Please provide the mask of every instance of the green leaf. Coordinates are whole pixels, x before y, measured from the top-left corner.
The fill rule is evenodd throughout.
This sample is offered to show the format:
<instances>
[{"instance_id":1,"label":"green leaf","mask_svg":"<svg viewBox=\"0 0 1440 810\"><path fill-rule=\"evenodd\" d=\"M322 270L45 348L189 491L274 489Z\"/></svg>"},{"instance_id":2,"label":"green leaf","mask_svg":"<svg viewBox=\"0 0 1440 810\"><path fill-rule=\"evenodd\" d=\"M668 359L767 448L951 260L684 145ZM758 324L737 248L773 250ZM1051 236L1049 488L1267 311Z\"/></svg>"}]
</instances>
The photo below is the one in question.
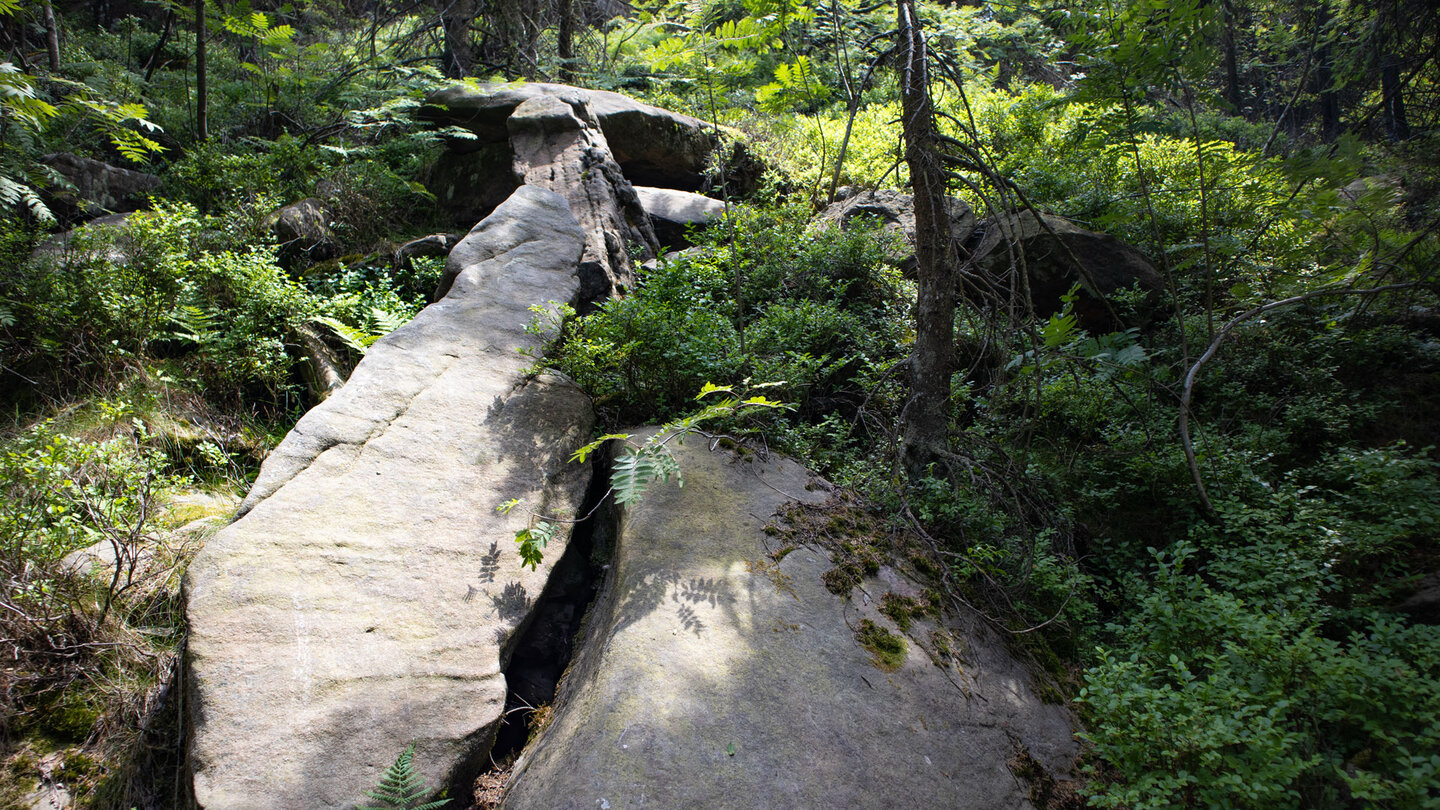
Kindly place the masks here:
<instances>
[{"instance_id":1,"label":"green leaf","mask_svg":"<svg viewBox=\"0 0 1440 810\"><path fill-rule=\"evenodd\" d=\"M611 440L628 440L632 434L614 433L604 435L576 450L568 460L572 463L584 463L590 454Z\"/></svg>"},{"instance_id":2,"label":"green leaf","mask_svg":"<svg viewBox=\"0 0 1440 810\"><path fill-rule=\"evenodd\" d=\"M630 448L615 461L611 479L617 505L625 505L638 502L651 484L657 481L667 482L672 475L680 479L679 466L671 454L660 445L640 449Z\"/></svg>"}]
</instances>

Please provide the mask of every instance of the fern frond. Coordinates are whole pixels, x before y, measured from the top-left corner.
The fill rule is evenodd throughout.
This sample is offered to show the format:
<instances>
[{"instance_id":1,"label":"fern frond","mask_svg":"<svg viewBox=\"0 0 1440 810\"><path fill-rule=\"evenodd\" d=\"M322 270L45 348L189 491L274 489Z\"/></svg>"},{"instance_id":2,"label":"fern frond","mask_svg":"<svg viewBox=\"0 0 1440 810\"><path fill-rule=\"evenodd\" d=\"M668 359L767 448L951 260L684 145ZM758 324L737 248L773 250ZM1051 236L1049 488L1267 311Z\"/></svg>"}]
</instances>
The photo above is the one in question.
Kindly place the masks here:
<instances>
[{"instance_id":1,"label":"fern frond","mask_svg":"<svg viewBox=\"0 0 1440 810\"><path fill-rule=\"evenodd\" d=\"M6 177L0 175L0 210L6 210L21 206L27 208L36 219L42 222L51 223L55 222L54 215L31 186L13 181Z\"/></svg>"},{"instance_id":2,"label":"fern frond","mask_svg":"<svg viewBox=\"0 0 1440 810\"><path fill-rule=\"evenodd\" d=\"M405 315L392 312L379 307L371 307L366 325L369 330L378 337L386 335L407 323L409 318Z\"/></svg>"},{"instance_id":3,"label":"fern frond","mask_svg":"<svg viewBox=\"0 0 1440 810\"><path fill-rule=\"evenodd\" d=\"M315 316L311 321L329 328L349 347L362 354L383 335L353 327L335 318L328 316Z\"/></svg>"},{"instance_id":4,"label":"fern frond","mask_svg":"<svg viewBox=\"0 0 1440 810\"><path fill-rule=\"evenodd\" d=\"M380 803L363 806L358 810L438 810L450 802L447 798L421 804L417 803L426 795L423 778L416 772L413 765L414 742L406 746L397 759L387 770L374 790L365 792L366 796Z\"/></svg>"}]
</instances>

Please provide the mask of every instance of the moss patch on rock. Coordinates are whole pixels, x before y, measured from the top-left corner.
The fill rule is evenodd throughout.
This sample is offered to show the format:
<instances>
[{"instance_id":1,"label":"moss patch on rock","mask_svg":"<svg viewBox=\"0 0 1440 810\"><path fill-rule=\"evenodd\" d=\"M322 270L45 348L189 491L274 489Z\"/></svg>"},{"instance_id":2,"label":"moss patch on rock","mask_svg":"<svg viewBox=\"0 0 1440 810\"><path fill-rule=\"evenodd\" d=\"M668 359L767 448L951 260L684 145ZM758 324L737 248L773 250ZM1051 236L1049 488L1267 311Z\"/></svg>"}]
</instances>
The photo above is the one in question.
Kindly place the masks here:
<instances>
[{"instance_id":1,"label":"moss patch on rock","mask_svg":"<svg viewBox=\"0 0 1440 810\"><path fill-rule=\"evenodd\" d=\"M851 498L842 495L831 499L822 504L791 504L779 512L776 521L765 528L767 534L781 539L788 544L817 546L828 550L835 565L821 576L826 588L837 595L846 596L866 577L875 575L883 564L894 555L892 534L875 515L863 508Z\"/></svg>"},{"instance_id":2,"label":"moss patch on rock","mask_svg":"<svg viewBox=\"0 0 1440 810\"><path fill-rule=\"evenodd\" d=\"M863 619L856 634L857 641L871 654L872 661L877 668L886 672L893 672L902 666L906 657L907 646L904 639L868 619Z\"/></svg>"}]
</instances>

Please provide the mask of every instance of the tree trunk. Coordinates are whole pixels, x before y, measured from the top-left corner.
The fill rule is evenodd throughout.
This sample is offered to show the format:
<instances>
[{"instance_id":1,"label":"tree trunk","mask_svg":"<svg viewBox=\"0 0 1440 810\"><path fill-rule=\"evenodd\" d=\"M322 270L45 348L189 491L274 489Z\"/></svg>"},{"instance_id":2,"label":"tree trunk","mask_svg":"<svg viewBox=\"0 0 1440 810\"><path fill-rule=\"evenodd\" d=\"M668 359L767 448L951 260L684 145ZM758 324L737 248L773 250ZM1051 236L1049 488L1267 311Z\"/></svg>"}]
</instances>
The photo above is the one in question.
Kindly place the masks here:
<instances>
[{"instance_id":1,"label":"tree trunk","mask_svg":"<svg viewBox=\"0 0 1440 810\"><path fill-rule=\"evenodd\" d=\"M47 50L49 68L52 73L57 73L60 68L59 37L58 26L54 14L51 0L42 0L43 19L46 32Z\"/></svg>"},{"instance_id":2,"label":"tree trunk","mask_svg":"<svg viewBox=\"0 0 1440 810\"><path fill-rule=\"evenodd\" d=\"M905 156L914 193L917 271L916 337L911 360L912 391L905 415L904 440L904 464L911 477L921 477L947 444L953 347L955 269L946 199L946 180L940 160L940 145L929 88L928 62L925 42L912 0L897 0L898 24L897 62L900 82Z\"/></svg>"},{"instance_id":3,"label":"tree trunk","mask_svg":"<svg viewBox=\"0 0 1440 810\"><path fill-rule=\"evenodd\" d=\"M147 61L143 80L146 85L150 84L153 74L160 62L164 48L170 36L175 16L172 6L166 16L164 27L157 43Z\"/></svg>"},{"instance_id":4,"label":"tree trunk","mask_svg":"<svg viewBox=\"0 0 1440 810\"><path fill-rule=\"evenodd\" d=\"M199 141L208 140L208 80L206 60L206 41L207 37L205 0L194 0L195 22L197 39L196 48L196 136Z\"/></svg>"},{"instance_id":5,"label":"tree trunk","mask_svg":"<svg viewBox=\"0 0 1440 810\"><path fill-rule=\"evenodd\" d=\"M1403 99L1401 75L1401 60L1396 52L1393 27L1399 21L1392 19L1382 8L1376 21L1376 55L1379 61L1382 98L1382 108L1387 136L1392 140L1406 140L1411 134Z\"/></svg>"},{"instance_id":6,"label":"tree trunk","mask_svg":"<svg viewBox=\"0 0 1440 810\"><path fill-rule=\"evenodd\" d=\"M574 51L573 47L574 33L574 21L573 0L558 0L557 7L558 21L557 44L557 55L560 61L559 76L561 81L565 83L573 83L575 74L574 67Z\"/></svg>"},{"instance_id":7,"label":"tree trunk","mask_svg":"<svg viewBox=\"0 0 1440 810\"><path fill-rule=\"evenodd\" d=\"M442 20L445 36L445 50L442 56L442 71L447 78L463 78L474 73L475 53L470 34L470 30L478 11L476 0L438 0L442 10Z\"/></svg>"},{"instance_id":8,"label":"tree trunk","mask_svg":"<svg viewBox=\"0 0 1440 810\"><path fill-rule=\"evenodd\" d=\"M1340 108L1338 96L1334 88L1333 59L1330 46L1327 42L1317 54L1315 89L1318 96L1322 138L1327 143L1334 142L1340 133Z\"/></svg>"},{"instance_id":9,"label":"tree trunk","mask_svg":"<svg viewBox=\"0 0 1440 810\"><path fill-rule=\"evenodd\" d=\"M1225 98L1232 108L1232 112L1237 115L1241 114L1243 104L1238 67L1238 57L1235 33L1236 28L1235 11L1232 0L1223 0L1222 9L1224 16L1224 24L1222 43L1224 55L1225 83Z\"/></svg>"}]
</instances>

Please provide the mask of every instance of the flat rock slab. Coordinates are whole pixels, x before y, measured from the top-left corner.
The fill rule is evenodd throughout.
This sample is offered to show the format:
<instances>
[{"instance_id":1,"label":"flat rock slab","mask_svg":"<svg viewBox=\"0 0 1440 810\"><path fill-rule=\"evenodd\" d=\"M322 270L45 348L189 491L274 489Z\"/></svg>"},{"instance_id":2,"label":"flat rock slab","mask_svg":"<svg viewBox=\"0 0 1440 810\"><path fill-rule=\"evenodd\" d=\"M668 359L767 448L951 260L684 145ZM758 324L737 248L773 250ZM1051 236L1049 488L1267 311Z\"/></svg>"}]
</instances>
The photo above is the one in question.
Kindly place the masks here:
<instances>
[{"instance_id":1,"label":"flat rock slab","mask_svg":"<svg viewBox=\"0 0 1440 810\"><path fill-rule=\"evenodd\" d=\"M727 207L724 201L685 191L644 186L634 186L635 191L644 210L650 218L655 234L661 245L674 249L681 249L693 246L688 233L694 229L703 229L726 215Z\"/></svg>"},{"instance_id":2,"label":"flat rock slab","mask_svg":"<svg viewBox=\"0 0 1440 810\"><path fill-rule=\"evenodd\" d=\"M531 305L574 301L583 234L562 197L530 186L519 190L451 251L446 297L373 346L342 389L304 417L266 462L238 520L209 541L187 572L190 751L197 802L201 808L339 808L357 805L409 741L416 742L415 763L429 786L463 798L494 737L507 692L501 664L568 539L564 531L549 546L539 570L522 569L513 534L528 521L522 508L501 516L495 507L513 498L537 512L575 514L589 479L589 469L566 460L590 435L593 418L588 399L566 380L543 377L526 382L521 346L537 351L545 337L526 334Z\"/></svg>"},{"instance_id":3,"label":"flat rock slab","mask_svg":"<svg viewBox=\"0 0 1440 810\"><path fill-rule=\"evenodd\" d=\"M625 518L606 590L589 620L590 636L562 686L552 721L518 763L503 806L512 810L659 808L1028 808L1025 789L1007 767L1017 741L1049 768L1064 769L1074 753L1069 713L1034 697L1028 674L995 639L974 627L955 630L954 656L938 662L910 640L901 666L882 672L856 638L863 619L900 632L875 606L887 589L912 594L914 585L887 568L843 598L828 591L820 577L833 565L822 550L801 547L773 562L763 525L783 503L825 498L802 466L776 457L742 459L693 437L677 453L685 484L656 486Z\"/></svg>"}]
</instances>

